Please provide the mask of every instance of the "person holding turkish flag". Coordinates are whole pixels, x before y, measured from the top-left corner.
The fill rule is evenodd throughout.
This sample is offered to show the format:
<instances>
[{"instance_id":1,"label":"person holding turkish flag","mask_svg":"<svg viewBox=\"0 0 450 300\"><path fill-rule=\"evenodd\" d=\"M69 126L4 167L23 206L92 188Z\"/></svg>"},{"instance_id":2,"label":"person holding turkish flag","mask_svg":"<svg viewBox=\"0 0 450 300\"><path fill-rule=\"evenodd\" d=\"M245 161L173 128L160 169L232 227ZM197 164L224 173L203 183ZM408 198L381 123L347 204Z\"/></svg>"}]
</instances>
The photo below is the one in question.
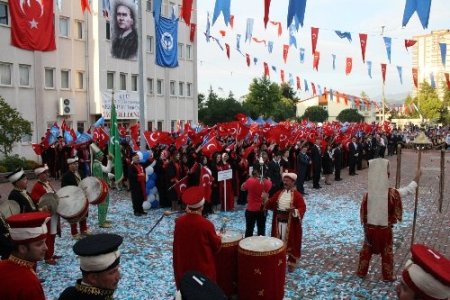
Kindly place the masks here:
<instances>
[{"instance_id":1,"label":"person holding turkish flag","mask_svg":"<svg viewBox=\"0 0 450 300\"><path fill-rule=\"evenodd\" d=\"M35 0L27 1L19 1L9 1L11 17L11 44L16 47L28 50L51 51L56 50L53 7L53 0L43 0L39 1Z\"/></svg>"}]
</instances>

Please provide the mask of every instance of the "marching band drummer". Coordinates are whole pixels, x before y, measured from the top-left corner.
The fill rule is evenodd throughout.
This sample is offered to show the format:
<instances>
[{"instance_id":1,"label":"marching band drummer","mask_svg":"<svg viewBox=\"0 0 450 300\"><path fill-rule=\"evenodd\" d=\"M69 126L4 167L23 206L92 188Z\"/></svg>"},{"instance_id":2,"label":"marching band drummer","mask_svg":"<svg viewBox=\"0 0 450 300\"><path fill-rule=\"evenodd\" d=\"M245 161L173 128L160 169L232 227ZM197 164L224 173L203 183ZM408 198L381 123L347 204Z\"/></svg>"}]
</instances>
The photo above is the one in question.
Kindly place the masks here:
<instances>
[{"instance_id":1,"label":"marching band drummer","mask_svg":"<svg viewBox=\"0 0 450 300\"><path fill-rule=\"evenodd\" d=\"M300 192L296 190L295 185L297 177L296 173L284 173L282 177L284 188L276 193L269 199L267 193L263 193L263 199L264 201L268 200L265 205L266 208L274 211L272 223L272 229L271 236L281 239L287 245L288 265L288 271L293 272L301 256L302 232L302 224L303 217L306 211L306 205L303 197Z\"/></svg>"},{"instance_id":2,"label":"marching band drummer","mask_svg":"<svg viewBox=\"0 0 450 300\"><path fill-rule=\"evenodd\" d=\"M34 169L34 172L38 179L32 188L31 195L33 202L37 205L42 196L47 193L56 193L55 189L53 188L48 179L49 175L49 171L48 166L45 164ZM61 234L60 227L60 220L59 216L56 212L52 212L51 218L50 222L47 223L48 235L46 239L46 244L48 249L45 256L45 264L55 265L57 263L56 259L62 258L53 254L55 253L54 249L56 234Z\"/></svg>"},{"instance_id":3,"label":"marching band drummer","mask_svg":"<svg viewBox=\"0 0 450 300\"><path fill-rule=\"evenodd\" d=\"M31 195L27 192L28 179L24 173L23 169L18 169L13 172L9 174L6 178L13 184L14 188L9 194L8 199L16 201L20 207L20 213L38 211L37 207L33 201Z\"/></svg>"}]
</instances>

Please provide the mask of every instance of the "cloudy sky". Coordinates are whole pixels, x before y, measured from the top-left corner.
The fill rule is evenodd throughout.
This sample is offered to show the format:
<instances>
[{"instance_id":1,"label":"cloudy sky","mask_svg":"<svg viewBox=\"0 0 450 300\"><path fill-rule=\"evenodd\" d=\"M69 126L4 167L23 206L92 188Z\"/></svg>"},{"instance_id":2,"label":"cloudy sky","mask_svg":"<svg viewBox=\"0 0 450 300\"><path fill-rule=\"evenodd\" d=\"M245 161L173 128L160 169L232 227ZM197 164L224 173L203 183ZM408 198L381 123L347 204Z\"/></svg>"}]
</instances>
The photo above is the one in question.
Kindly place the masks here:
<instances>
[{"instance_id":1,"label":"cloudy sky","mask_svg":"<svg viewBox=\"0 0 450 300\"><path fill-rule=\"evenodd\" d=\"M237 98L247 93L248 86L253 78L263 75L263 62L268 62L271 80L280 82L280 69L284 69L286 81L291 73L295 77L300 76L303 85L303 79L324 87L353 95L359 95L363 90L372 98L380 97L382 88L381 63L387 63L386 82L385 88L387 95L407 94L412 88L411 64L412 54L405 50L404 39L410 39L416 35L426 34L433 30L450 28L450 12L447 0L432 0L428 29L423 29L415 13L405 28L401 26L404 8L406 0L311 0L307 2L303 28L296 32L297 48L290 46L287 64L282 59L282 44L289 44L289 35L286 26L287 13L289 0L272 0L269 17L271 21L281 21L283 26L283 34L278 38L276 26L269 24L264 30L263 17L264 9L262 0L231 0L231 12L235 20L233 29L226 27L222 14L211 28L211 35L219 39L224 48L227 42L231 48L231 57L229 61L225 54L213 40L207 43L204 34L206 27L207 11L212 18L215 0L198 0L198 69L199 91L204 93L211 87L220 94L225 95L231 90ZM254 18L253 37L274 42L273 51L270 55L263 43L245 43L246 18ZM320 28L316 51L320 51L320 62L318 71L312 70L313 60L311 46L311 27ZM368 33L366 61L372 61L372 79L368 76L367 65L363 63L358 33ZM241 52L250 54L252 62L247 68L245 57L236 51L236 34L241 34ZM388 60L382 34L392 38L391 65ZM341 39L335 34L334 30L347 31L351 33L353 41ZM347 57L353 58L353 68L350 75L345 76L345 61ZM305 48L305 63L300 63L299 48ZM403 85L400 84L397 66L403 66ZM332 54L336 54L336 70L332 69ZM299 97L304 98L309 97L310 93L299 92ZM219 31L225 30L226 34L222 39ZM253 57L258 57L258 64L253 64ZM272 66L276 66L277 74L272 70Z\"/></svg>"}]
</instances>

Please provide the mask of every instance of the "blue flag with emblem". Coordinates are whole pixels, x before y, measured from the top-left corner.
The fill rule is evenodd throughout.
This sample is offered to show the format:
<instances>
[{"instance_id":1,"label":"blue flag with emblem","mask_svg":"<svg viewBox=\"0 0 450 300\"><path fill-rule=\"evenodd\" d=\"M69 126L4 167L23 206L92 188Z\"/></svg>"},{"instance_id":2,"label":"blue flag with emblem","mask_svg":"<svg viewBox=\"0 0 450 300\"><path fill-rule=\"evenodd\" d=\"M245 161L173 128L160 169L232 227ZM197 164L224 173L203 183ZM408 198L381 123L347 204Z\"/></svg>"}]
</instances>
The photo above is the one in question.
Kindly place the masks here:
<instances>
[{"instance_id":1,"label":"blue flag with emblem","mask_svg":"<svg viewBox=\"0 0 450 300\"><path fill-rule=\"evenodd\" d=\"M178 66L178 37L178 19L173 18L171 19L160 17L159 23L155 23L156 39L156 64L162 67L174 68Z\"/></svg>"}]
</instances>

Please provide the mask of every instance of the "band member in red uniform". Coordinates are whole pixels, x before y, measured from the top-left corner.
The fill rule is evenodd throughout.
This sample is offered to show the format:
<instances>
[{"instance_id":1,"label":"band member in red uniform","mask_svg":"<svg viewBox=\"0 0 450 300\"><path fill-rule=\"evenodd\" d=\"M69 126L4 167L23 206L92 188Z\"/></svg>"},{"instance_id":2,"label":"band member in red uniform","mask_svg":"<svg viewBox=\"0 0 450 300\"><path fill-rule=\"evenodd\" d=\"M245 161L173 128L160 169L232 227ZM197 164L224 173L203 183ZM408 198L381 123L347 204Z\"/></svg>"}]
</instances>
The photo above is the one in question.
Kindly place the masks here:
<instances>
[{"instance_id":1,"label":"band member in red uniform","mask_svg":"<svg viewBox=\"0 0 450 300\"><path fill-rule=\"evenodd\" d=\"M176 219L175 224L173 248L173 264L176 286L179 290L181 279L186 272L191 271L196 271L200 272L213 281L216 282L216 275L215 256L220 248L221 244L221 237L217 235L213 224L202 216L203 205L205 201L204 196L204 189L200 186L187 188L182 196L182 200L187 206L185 214Z\"/></svg>"},{"instance_id":2,"label":"band member in red uniform","mask_svg":"<svg viewBox=\"0 0 450 300\"><path fill-rule=\"evenodd\" d=\"M414 180L407 186L399 189L389 188L389 161L382 158L378 158L369 161L368 182L368 193L364 194L360 212L361 222L364 227L364 241L362 249L360 253L357 275L360 277L365 277L368 271L372 254L380 254L382 261L382 273L384 281L395 281L393 270L393 235L392 228L395 223L402 220L402 197L414 192L421 174L421 170L417 170Z\"/></svg>"},{"instance_id":3,"label":"band member in red uniform","mask_svg":"<svg viewBox=\"0 0 450 300\"><path fill-rule=\"evenodd\" d=\"M222 210L227 210L225 211L234 210L234 193L233 188L232 179L227 179L229 180L225 180L225 184L224 185L224 181L220 181L219 184L219 194ZM230 164L228 162L229 156L226 152L222 154L222 160L217 166L218 172L222 171L232 169ZM225 195L223 194L225 193L224 188L226 184L226 202L224 199Z\"/></svg>"},{"instance_id":4,"label":"band member in red uniform","mask_svg":"<svg viewBox=\"0 0 450 300\"><path fill-rule=\"evenodd\" d=\"M56 193L56 192L48 180L49 173L47 165L44 165L34 169L34 172L38 179L34 185L31 192L31 196L36 205L43 195L47 193ZM60 257L54 255L55 251L54 250L56 234L59 233L60 235L60 220L59 215L55 212L51 214L51 220L47 224L48 235L46 239L46 244L48 248L45 257L45 263L53 265L57 262L55 259Z\"/></svg>"},{"instance_id":5,"label":"band member in red uniform","mask_svg":"<svg viewBox=\"0 0 450 300\"><path fill-rule=\"evenodd\" d=\"M47 249L45 242L47 235L47 228L46 224L50 219L49 213L45 212L31 212L27 213L17 214L9 217L7 221L10 227L10 232L11 238L14 244L12 252L8 259L0 262L0 283L1 299L16 300L24 299L45 300L44 292L40 281L35 272L36 262L43 260Z\"/></svg>"},{"instance_id":6,"label":"band member in red uniform","mask_svg":"<svg viewBox=\"0 0 450 300\"><path fill-rule=\"evenodd\" d=\"M283 240L287 246L287 252L288 258L287 263L289 272L293 272L301 256L302 232L302 222L306 209L306 205L302 195L295 188L295 183L298 176L294 173L284 173L282 178L283 182L283 189L273 195L267 202L265 206L274 212L272 223L272 229L271 236ZM264 194L262 199L267 199L268 194Z\"/></svg>"}]
</instances>

